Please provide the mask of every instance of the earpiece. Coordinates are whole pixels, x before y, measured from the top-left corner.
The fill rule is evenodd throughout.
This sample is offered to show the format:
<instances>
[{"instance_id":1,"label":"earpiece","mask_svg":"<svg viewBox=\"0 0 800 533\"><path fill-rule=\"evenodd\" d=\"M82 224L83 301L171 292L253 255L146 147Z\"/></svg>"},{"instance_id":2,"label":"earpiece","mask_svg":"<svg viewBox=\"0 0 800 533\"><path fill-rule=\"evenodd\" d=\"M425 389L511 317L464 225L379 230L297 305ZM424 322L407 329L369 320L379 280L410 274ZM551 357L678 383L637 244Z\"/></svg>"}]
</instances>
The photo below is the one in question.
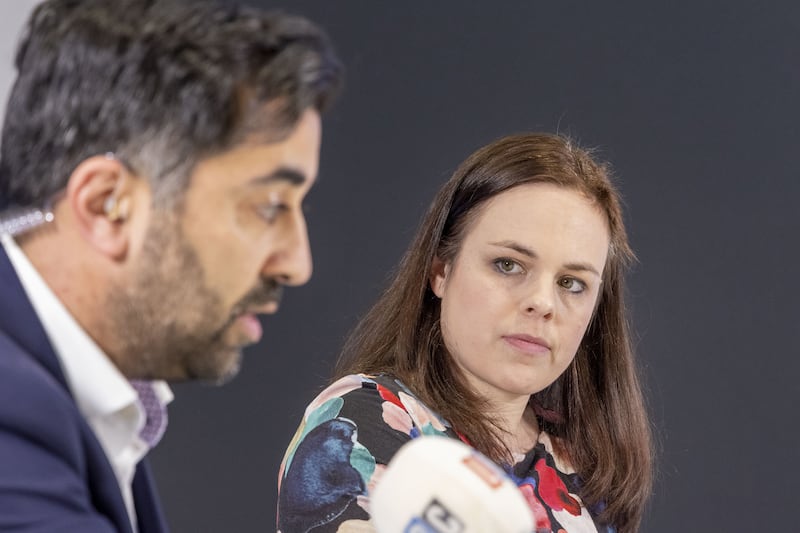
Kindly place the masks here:
<instances>
[{"instance_id":1,"label":"earpiece","mask_svg":"<svg viewBox=\"0 0 800 533\"><path fill-rule=\"evenodd\" d=\"M121 198L116 197L122 182L118 181L115 186L114 190L110 194L105 200L103 204L103 209L110 222L122 222L126 220L128 215L129 201L128 196L123 194ZM105 152L105 158L110 161L117 161L125 169L129 168L112 152Z\"/></svg>"},{"instance_id":2,"label":"earpiece","mask_svg":"<svg viewBox=\"0 0 800 533\"><path fill-rule=\"evenodd\" d=\"M127 217L127 198L124 198L118 201L116 197L111 194L105 201L103 205L104 212L111 222L123 222Z\"/></svg>"}]
</instances>

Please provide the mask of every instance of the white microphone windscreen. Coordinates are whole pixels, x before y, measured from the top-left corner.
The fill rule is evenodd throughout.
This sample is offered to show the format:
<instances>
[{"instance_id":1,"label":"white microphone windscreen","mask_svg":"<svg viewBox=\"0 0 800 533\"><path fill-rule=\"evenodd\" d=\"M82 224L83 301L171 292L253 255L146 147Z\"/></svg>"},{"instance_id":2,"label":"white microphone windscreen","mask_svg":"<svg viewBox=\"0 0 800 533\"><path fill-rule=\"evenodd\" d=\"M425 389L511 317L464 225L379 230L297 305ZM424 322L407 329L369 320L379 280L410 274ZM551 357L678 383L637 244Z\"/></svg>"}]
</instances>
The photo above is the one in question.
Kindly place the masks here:
<instances>
[{"instance_id":1,"label":"white microphone windscreen","mask_svg":"<svg viewBox=\"0 0 800 533\"><path fill-rule=\"evenodd\" d=\"M461 442L447 437L427 436L415 439L403 446L391 460L370 496L370 513L377 533L529 533L534 530L533 514L520 490L502 470L488 458Z\"/></svg>"}]
</instances>

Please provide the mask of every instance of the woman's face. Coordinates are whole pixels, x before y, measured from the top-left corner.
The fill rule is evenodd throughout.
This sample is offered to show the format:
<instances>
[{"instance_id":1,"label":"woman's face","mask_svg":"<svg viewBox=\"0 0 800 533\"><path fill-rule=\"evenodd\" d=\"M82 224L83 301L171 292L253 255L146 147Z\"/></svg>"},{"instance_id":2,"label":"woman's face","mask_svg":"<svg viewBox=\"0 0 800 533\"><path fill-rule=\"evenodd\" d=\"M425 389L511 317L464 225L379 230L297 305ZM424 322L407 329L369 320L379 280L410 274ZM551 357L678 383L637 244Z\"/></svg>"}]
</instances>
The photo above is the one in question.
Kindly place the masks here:
<instances>
[{"instance_id":1,"label":"woman's face","mask_svg":"<svg viewBox=\"0 0 800 533\"><path fill-rule=\"evenodd\" d=\"M572 361L588 325L597 301L610 238L606 219L596 205L579 192L549 184L537 183L518 186L494 197L481 207L467 230L457 257L447 265L435 260L431 278L432 291L441 299L441 328L446 347L476 392L498 404L521 399L542 390L555 381Z\"/></svg>"}]
</instances>

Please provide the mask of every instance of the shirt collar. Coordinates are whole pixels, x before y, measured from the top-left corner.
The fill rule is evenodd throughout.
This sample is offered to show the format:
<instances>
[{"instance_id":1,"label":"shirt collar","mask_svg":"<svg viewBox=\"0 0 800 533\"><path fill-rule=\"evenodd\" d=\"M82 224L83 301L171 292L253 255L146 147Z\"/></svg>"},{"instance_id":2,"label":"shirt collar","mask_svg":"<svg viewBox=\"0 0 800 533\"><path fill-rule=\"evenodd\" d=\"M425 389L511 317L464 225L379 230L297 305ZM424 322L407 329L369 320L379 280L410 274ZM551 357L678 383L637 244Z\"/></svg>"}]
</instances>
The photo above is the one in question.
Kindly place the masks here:
<instances>
[{"instance_id":1,"label":"shirt collar","mask_svg":"<svg viewBox=\"0 0 800 533\"><path fill-rule=\"evenodd\" d=\"M5 234L1 236L2 244L61 363L69 387L82 414L88 418L108 416L138 403L138 395L128 381L95 342L79 324L53 292L10 235ZM167 384L158 380L155 387L160 400L165 404L170 402L173 396ZM137 425L144 423L140 420Z\"/></svg>"}]
</instances>

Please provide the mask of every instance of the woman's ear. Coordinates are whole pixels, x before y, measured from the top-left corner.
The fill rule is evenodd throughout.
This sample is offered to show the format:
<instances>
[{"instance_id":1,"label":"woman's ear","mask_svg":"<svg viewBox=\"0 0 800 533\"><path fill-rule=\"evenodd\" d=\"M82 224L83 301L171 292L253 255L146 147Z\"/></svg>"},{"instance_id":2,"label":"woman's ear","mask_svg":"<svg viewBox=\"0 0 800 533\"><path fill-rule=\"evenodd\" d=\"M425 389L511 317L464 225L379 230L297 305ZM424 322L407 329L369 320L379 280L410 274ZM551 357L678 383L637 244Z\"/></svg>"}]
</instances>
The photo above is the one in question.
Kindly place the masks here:
<instances>
[{"instance_id":1,"label":"woman's ear","mask_svg":"<svg viewBox=\"0 0 800 533\"><path fill-rule=\"evenodd\" d=\"M126 255L129 244L129 226L128 221L131 213L133 179L125 167L116 159L103 156L93 156L81 162L71 174L67 187L66 199L80 233L95 249L114 259L121 259Z\"/></svg>"},{"instance_id":2,"label":"woman's ear","mask_svg":"<svg viewBox=\"0 0 800 533\"><path fill-rule=\"evenodd\" d=\"M446 263L437 256L433 260L429 277L429 281L431 289L436 296L441 299L444 294L446 284L446 280L450 267L449 263Z\"/></svg>"}]
</instances>

